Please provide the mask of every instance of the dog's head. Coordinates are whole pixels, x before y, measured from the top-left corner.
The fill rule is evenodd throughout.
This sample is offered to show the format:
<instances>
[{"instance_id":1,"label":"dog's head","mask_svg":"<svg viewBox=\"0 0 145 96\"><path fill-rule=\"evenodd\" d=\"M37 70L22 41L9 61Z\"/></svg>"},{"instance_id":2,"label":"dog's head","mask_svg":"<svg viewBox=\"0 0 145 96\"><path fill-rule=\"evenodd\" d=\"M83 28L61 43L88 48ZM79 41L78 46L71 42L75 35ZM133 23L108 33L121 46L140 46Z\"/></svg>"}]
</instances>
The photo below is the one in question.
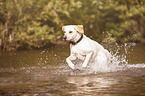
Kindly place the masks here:
<instances>
[{"instance_id":1,"label":"dog's head","mask_svg":"<svg viewBox=\"0 0 145 96\"><path fill-rule=\"evenodd\" d=\"M73 41L75 37L76 38L78 34L84 34L84 32L83 25L68 25L66 26L62 26L62 30L64 33L63 39L69 41L73 40L71 41Z\"/></svg>"}]
</instances>

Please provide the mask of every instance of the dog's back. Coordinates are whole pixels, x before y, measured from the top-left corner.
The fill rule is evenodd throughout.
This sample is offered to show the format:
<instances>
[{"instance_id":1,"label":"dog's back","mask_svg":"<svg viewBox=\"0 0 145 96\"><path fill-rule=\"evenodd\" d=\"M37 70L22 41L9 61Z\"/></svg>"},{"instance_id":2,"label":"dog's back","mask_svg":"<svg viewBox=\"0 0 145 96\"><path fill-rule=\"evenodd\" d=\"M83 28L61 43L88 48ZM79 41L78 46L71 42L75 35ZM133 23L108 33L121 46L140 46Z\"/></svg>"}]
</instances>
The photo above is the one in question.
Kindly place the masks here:
<instances>
[{"instance_id":1,"label":"dog's back","mask_svg":"<svg viewBox=\"0 0 145 96\"><path fill-rule=\"evenodd\" d=\"M112 55L110 53L108 50L104 49L104 47L97 42L84 35L84 38L88 39L86 40L89 41L90 47L88 48L91 48L93 52L94 53L92 57L95 57L93 58L97 57L98 53L101 52L105 53L105 54L107 58L107 62L110 62L111 60Z\"/></svg>"}]
</instances>

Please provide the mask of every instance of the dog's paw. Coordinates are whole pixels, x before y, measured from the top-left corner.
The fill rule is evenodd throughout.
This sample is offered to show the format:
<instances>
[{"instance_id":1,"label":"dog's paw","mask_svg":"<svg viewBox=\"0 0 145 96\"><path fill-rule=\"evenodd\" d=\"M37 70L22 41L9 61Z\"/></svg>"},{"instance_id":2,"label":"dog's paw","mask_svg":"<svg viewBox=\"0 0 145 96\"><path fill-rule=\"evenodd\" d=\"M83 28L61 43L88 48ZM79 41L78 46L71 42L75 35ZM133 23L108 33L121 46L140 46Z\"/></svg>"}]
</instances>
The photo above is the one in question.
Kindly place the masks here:
<instances>
[{"instance_id":1,"label":"dog's paw","mask_svg":"<svg viewBox=\"0 0 145 96\"><path fill-rule=\"evenodd\" d=\"M82 65L83 69L84 68L88 67L86 65Z\"/></svg>"},{"instance_id":2,"label":"dog's paw","mask_svg":"<svg viewBox=\"0 0 145 96\"><path fill-rule=\"evenodd\" d=\"M71 67L72 70L75 70L75 67Z\"/></svg>"},{"instance_id":3,"label":"dog's paw","mask_svg":"<svg viewBox=\"0 0 145 96\"><path fill-rule=\"evenodd\" d=\"M80 69L74 69L73 72L77 72L81 70Z\"/></svg>"}]
</instances>

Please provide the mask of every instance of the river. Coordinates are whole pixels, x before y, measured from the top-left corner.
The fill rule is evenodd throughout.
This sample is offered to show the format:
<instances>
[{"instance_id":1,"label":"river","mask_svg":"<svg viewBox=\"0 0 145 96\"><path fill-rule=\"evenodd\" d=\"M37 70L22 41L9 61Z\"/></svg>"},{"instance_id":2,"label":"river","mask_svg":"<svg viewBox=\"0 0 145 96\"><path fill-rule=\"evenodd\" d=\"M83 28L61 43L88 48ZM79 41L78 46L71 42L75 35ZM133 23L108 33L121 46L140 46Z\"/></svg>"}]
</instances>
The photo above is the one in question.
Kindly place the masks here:
<instances>
[{"instance_id":1,"label":"river","mask_svg":"<svg viewBox=\"0 0 145 96\"><path fill-rule=\"evenodd\" d=\"M96 67L79 70L74 71L70 69L65 61L66 57L69 56L69 45L56 45L49 48L44 49L30 50L21 50L9 52L0 52L0 95L3 96L60 96L145 96L145 44L126 43L121 45L115 44L103 44L104 47L110 51L113 56L113 60L112 65L106 68L104 67ZM76 66L82 63L80 61L76 61Z\"/></svg>"}]
</instances>

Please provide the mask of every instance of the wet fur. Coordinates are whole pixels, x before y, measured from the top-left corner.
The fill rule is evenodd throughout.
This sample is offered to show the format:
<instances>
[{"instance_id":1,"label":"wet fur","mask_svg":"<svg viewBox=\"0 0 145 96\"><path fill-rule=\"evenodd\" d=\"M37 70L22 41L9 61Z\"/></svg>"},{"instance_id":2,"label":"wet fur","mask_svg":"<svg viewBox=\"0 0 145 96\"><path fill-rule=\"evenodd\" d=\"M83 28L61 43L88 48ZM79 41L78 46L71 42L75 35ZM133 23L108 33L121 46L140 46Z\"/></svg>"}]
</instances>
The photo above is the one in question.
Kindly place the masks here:
<instances>
[{"instance_id":1,"label":"wet fur","mask_svg":"<svg viewBox=\"0 0 145 96\"><path fill-rule=\"evenodd\" d=\"M66 63L67 61L68 65L71 69L75 69L75 65L71 62L74 60L79 59L83 61L82 67L85 68L87 67L88 63L92 63L94 62L98 64L103 66L105 63L105 65L110 63L111 59L111 55L108 50L104 49L104 47L97 42L93 40L92 40L83 34L84 32L83 27L82 25L66 25L68 26L63 26L62 29L63 30L65 39L68 41L76 42L81 36L82 33L83 35L83 39L78 43L75 45L70 44L70 55L67 59L66 57Z\"/></svg>"}]
</instances>

